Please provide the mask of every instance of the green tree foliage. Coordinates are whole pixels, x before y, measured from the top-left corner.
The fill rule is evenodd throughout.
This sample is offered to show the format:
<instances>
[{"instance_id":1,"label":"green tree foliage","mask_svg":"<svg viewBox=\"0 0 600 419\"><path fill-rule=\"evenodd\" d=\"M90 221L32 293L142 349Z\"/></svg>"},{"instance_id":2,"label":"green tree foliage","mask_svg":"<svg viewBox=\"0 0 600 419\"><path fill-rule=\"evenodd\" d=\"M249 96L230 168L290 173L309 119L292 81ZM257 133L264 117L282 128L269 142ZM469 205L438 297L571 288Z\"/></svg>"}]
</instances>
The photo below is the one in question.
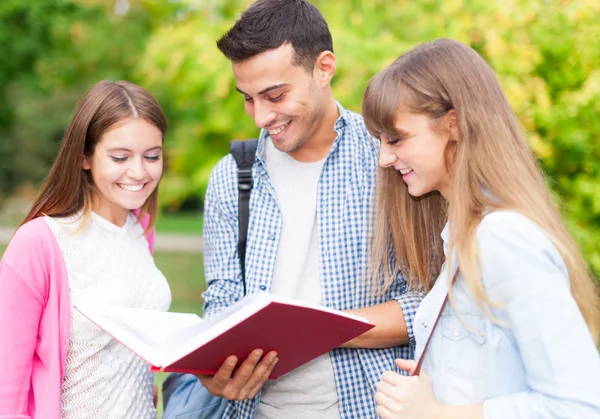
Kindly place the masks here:
<instances>
[{"instance_id":1,"label":"green tree foliage","mask_svg":"<svg viewBox=\"0 0 600 419\"><path fill-rule=\"evenodd\" d=\"M252 120L244 113L243 100L236 90L229 63L219 52L214 44L253 0L128 0L129 9L126 14L115 13L116 0L1 0L0 5L0 47L6 59L0 60L0 154L7 157L0 162L0 192L24 181L38 181L47 170L78 97L94 82L103 78L132 80L155 93L167 114L170 127L166 145L167 169L161 189L161 205L176 209L186 201L202 199L212 167L227 152L230 138L254 138L258 132ZM528 135L528 139L546 173L569 226L596 273L600 273L600 137L600 24L600 2L591 0L312 0L326 17L332 31L338 67L333 86L335 96L347 108L360 112L362 96L369 79L403 52L421 42L441 37L458 39L473 46L492 65Z\"/></svg>"},{"instance_id":2,"label":"green tree foliage","mask_svg":"<svg viewBox=\"0 0 600 419\"><path fill-rule=\"evenodd\" d=\"M0 2L0 42L4 56L16 58L0 60L0 96L7 109L0 107L0 127L3 128L0 140L0 153L11 157L0 162L0 191L7 192L22 183L39 183L49 169L77 101L92 84L101 79L131 79L139 58L145 47L145 42L152 30L154 16L139 3L134 3L126 15L121 16L112 12L112 1L82 2L75 3L64 0L9 0ZM165 20L161 14L161 24Z\"/></svg>"},{"instance_id":3,"label":"green tree foliage","mask_svg":"<svg viewBox=\"0 0 600 419\"><path fill-rule=\"evenodd\" d=\"M17 79L25 79L32 77L37 59L49 45L49 35L53 24L52 17L57 14L69 13L71 5L59 0L3 0L0 4L0 49L2 56L0 63L0 156L13 156L19 152L18 143L11 138L11 131L15 122L15 111L9 97L8 87ZM20 180L20 169L11 158L2 158L0 162L0 195L2 190L7 191Z\"/></svg>"},{"instance_id":4,"label":"green tree foliage","mask_svg":"<svg viewBox=\"0 0 600 419\"><path fill-rule=\"evenodd\" d=\"M525 0L399 0L313 0L327 18L334 37L338 68L333 84L335 96L348 108L359 111L364 90L370 77L412 46L439 37L455 38L469 44L481 53L496 71L510 101L520 118L533 149L541 161L569 226L596 272L600 272L600 182L600 47L599 3L594 0L561 1ZM167 107L172 128L167 147L171 165L161 192L163 203L174 206L191 195L203 195L213 164L228 151L228 139L253 137L258 134L253 122L244 112L242 99L236 91L229 64L214 44L250 1L233 0L228 2L206 2L176 24L171 22L153 33L139 66L139 76Z\"/></svg>"}]
</instances>

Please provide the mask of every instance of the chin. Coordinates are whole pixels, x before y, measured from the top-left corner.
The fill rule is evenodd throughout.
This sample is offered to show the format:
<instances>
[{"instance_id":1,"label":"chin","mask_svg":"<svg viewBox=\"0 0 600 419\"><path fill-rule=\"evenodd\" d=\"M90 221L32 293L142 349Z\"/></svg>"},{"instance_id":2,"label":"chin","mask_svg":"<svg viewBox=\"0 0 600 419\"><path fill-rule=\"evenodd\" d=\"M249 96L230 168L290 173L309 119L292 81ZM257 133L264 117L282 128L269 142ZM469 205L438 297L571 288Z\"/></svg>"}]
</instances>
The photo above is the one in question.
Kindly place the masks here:
<instances>
[{"instance_id":1,"label":"chin","mask_svg":"<svg viewBox=\"0 0 600 419\"><path fill-rule=\"evenodd\" d=\"M131 211L136 210L142 207L147 201L147 199L143 200L137 201L120 202L119 205L120 206L124 209Z\"/></svg>"},{"instance_id":2,"label":"chin","mask_svg":"<svg viewBox=\"0 0 600 419\"><path fill-rule=\"evenodd\" d=\"M408 192L412 197L417 198L422 197L432 191L429 191L420 189L412 188L408 188Z\"/></svg>"},{"instance_id":3,"label":"chin","mask_svg":"<svg viewBox=\"0 0 600 419\"><path fill-rule=\"evenodd\" d=\"M290 142L291 143L280 144L282 143L274 143L276 149L281 152L290 153L296 150L297 148L295 145Z\"/></svg>"}]
</instances>

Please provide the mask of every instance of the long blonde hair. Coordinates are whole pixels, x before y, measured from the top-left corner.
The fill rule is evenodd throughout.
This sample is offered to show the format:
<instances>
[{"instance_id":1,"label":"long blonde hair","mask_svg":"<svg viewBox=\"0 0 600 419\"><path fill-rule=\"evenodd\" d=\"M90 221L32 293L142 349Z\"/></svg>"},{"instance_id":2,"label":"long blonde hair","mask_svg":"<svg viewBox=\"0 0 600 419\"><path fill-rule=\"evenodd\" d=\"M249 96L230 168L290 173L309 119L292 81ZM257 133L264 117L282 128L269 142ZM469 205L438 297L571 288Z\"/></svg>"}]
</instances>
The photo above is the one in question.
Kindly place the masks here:
<instances>
[{"instance_id":1,"label":"long blonde hair","mask_svg":"<svg viewBox=\"0 0 600 419\"><path fill-rule=\"evenodd\" d=\"M394 277L389 275L390 249L393 245L392 255L398 261L397 266L412 286L429 290L440 272L444 257L440 234L446 219L450 221L450 238L447 253L455 252L462 277L482 308L493 304L485 293L480 276L476 230L484 210L514 210L529 218L546 233L561 255L569 273L571 292L594 338L598 341L600 330L600 299L589 269L554 205L542 172L526 141L519 123L502 90L494 72L478 53L458 41L440 39L420 45L403 55L372 79L364 95L363 114L370 133L378 138L382 133L393 137L394 121L399 110L430 116L433 129L441 129L448 113L453 109L456 117L457 139L448 142L445 157L453 187L447 205L437 191L418 198L411 197L399 174L393 168L381 169L377 194L376 225L373 244L373 274L386 273L386 288Z\"/></svg>"}]
</instances>

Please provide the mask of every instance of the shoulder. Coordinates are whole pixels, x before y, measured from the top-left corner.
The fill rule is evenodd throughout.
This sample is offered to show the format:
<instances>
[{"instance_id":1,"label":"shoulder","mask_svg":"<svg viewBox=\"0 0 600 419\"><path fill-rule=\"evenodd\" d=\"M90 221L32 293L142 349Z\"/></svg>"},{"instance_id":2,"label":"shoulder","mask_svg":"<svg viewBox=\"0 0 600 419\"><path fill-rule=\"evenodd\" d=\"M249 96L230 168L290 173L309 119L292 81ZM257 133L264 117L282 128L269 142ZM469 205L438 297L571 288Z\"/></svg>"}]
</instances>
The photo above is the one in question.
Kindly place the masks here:
<instances>
[{"instance_id":1,"label":"shoulder","mask_svg":"<svg viewBox=\"0 0 600 419\"><path fill-rule=\"evenodd\" d=\"M358 113L347 109L343 109L342 111L344 119L354 128L362 131L366 131L366 127L364 122L364 118Z\"/></svg>"},{"instance_id":2,"label":"shoulder","mask_svg":"<svg viewBox=\"0 0 600 419\"><path fill-rule=\"evenodd\" d=\"M514 211L496 211L487 214L480 223L477 232L477 237L482 268L489 278L505 281L512 279L519 280L526 276L539 275L542 271L549 275L554 272L563 278L568 278L568 273L562 257L546 232L528 217Z\"/></svg>"},{"instance_id":3,"label":"shoulder","mask_svg":"<svg viewBox=\"0 0 600 419\"><path fill-rule=\"evenodd\" d=\"M379 151L379 141L370 134L367 129L363 118L360 114L344 109L342 111L345 124L343 134L344 146L345 150L352 149L351 155L356 163L365 167L370 172L376 170Z\"/></svg>"},{"instance_id":4,"label":"shoulder","mask_svg":"<svg viewBox=\"0 0 600 419\"><path fill-rule=\"evenodd\" d=\"M5 255L11 256L15 252L22 256L31 254L37 252L47 253L55 250L56 245L52 231L43 217L38 217L21 226L15 233L8 246Z\"/></svg>"},{"instance_id":5,"label":"shoulder","mask_svg":"<svg viewBox=\"0 0 600 419\"><path fill-rule=\"evenodd\" d=\"M219 161L212 170L209 185L215 194L216 193L235 192L237 183L237 166L232 154L228 154L219 160Z\"/></svg>"},{"instance_id":6,"label":"shoulder","mask_svg":"<svg viewBox=\"0 0 600 419\"><path fill-rule=\"evenodd\" d=\"M215 178L234 177L237 172L237 166L235 161L231 153L229 153L221 158L212 170L211 177Z\"/></svg>"},{"instance_id":7,"label":"shoulder","mask_svg":"<svg viewBox=\"0 0 600 419\"><path fill-rule=\"evenodd\" d=\"M40 290L44 290L47 285L48 276L56 259L62 257L55 238L44 217L39 217L30 221L19 228L11 240L2 258L2 263L8 266L32 286L36 289Z\"/></svg>"},{"instance_id":8,"label":"shoulder","mask_svg":"<svg viewBox=\"0 0 600 419\"><path fill-rule=\"evenodd\" d=\"M478 227L477 231L478 241L482 244L500 244L505 243L514 248L520 248L524 247L536 249L549 249L554 247L550 239L544 230L526 216L515 211L508 211L496 211L488 213L484 216Z\"/></svg>"},{"instance_id":9,"label":"shoulder","mask_svg":"<svg viewBox=\"0 0 600 419\"><path fill-rule=\"evenodd\" d=\"M378 148L378 143L377 139L370 135L367 129L365 124L364 119L361 115L355 112L348 110L343 110L343 116L349 129L351 133L355 134L358 139L363 142L369 146Z\"/></svg>"},{"instance_id":10,"label":"shoulder","mask_svg":"<svg viewBox=\"0 0 600 419\"><path fill-rule=\"evenodd\" d=\"M228 154L222 158L212 170L204 201L205 211L209 213L213 210L217 210L224 213L233 215L236 212L238 197L237 165L232 155ZM205 216L205 221L208 219Z\"/></svg>"}]
</instances>

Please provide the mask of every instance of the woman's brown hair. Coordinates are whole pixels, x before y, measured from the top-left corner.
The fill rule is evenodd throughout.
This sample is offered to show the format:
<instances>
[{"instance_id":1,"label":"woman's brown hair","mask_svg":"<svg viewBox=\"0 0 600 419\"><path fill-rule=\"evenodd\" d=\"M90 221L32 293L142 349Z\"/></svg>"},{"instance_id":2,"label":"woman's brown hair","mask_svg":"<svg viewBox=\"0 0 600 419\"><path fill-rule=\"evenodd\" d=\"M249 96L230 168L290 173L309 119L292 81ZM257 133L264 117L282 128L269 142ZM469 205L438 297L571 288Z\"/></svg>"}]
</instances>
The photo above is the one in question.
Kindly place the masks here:
<instances>
[{"instance_id":1,"label":"woman's brown hair","mask_svg":"<svg viewBox=\"0 0 600 419\"><path fill-rule=\"evenodd\" d=\"M21 224L43 215L58 217L67 217L82 211L82 227L91 215L94 186L91 173L82 168L83 159L92 155L103 134L117 124L133 118L141 118L159 129L164 140L167 128L166 119L158 103L150 93L141 87L125 81L114 82L105 80L97 83L89 90L80 102L62 141L55 161L30 211ZM158 188L156 188L139 211L138 219L149 214L147 230L152 228L157 215L158 199Z\"/></svg>"}]
</instances>

